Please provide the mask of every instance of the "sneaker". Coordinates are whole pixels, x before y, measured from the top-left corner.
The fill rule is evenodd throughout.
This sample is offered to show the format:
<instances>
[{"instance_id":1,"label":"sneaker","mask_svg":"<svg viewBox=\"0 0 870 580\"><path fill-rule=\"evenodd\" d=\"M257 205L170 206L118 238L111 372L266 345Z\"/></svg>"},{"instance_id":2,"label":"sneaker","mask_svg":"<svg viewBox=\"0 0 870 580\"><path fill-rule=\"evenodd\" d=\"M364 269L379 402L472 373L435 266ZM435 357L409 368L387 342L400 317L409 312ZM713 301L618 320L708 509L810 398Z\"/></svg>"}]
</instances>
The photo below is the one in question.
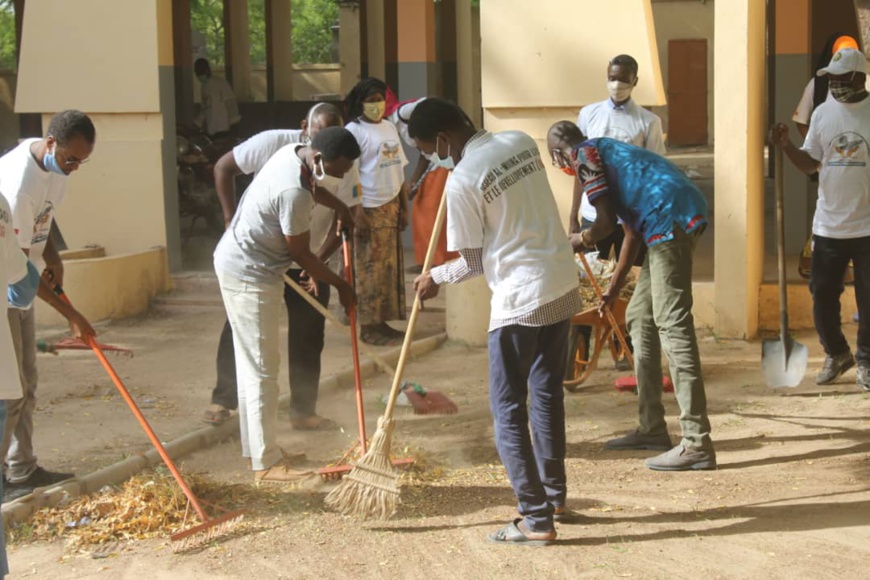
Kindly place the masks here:
<instances>
[{"instance_id":1,"label":"sneaker","mask_svg":"<svg viewBox=\"0 0 870 580\"><path fill-rule=\"evenodd\" d=\"M870 392L870 365L864 364L859 364L857 372L857 384L862 390L866 392Z\"/></svg>"},{"instance_id":2,"label":"sneaker","mask_svg":"<svg viewBox=\"0 0 870 580\"><path fill-rule=\"evenodd\" d=\"M645 463L649 469L659 471L679 471L702 470L713 470L717 468L715 451L711 449L690 449L681 444L664 453L646 460Z\"/></svg>"},{"instance_id":3,"label":"sneaker","mask_svg":"<svg viewBox=\"0 0 870 580\"><path fill-rule=\"evenodd\" d=\"M21 482L14 483L9 483L9 485L25 486L29 486L33 488L40 487L46 487L51 486L75 477L74 473L51 472L41 467L37 467L26 479Z\"/></svg>"},{"instance_id":4,"label":"sneaker","mask_svg":"<svg viewBox=\"0 0 870 580\"><path fill-rule=\"evenodd\" d=\"M826 385L832 383L844 373L855 365L855 359L851 352L847 352L834 356L826 356L822 369L816 377L816 385Z\"/></svg>"},{"instance_id":5,"label":"sneaker","mask_svg":"<svg viewBox=\"0 0 870 580\"><path fill-rule=\"evenodd\" d=\"M2 503L5 504L25 496L33 492L35 488L34 487L17 484L12 484L4 480L3 489L3 494Z\"/></svg>"},{"instance_id":6,"label":"sneaker","mask_svg":"<svg viewBox=\"0 0 870 580\"><path fill-rule=\"evenodd\" d=\"M614 450L666 450L671 449L672 443L669 434L665 433L657 435L649 435L641 433L638 429L622 437L610 440L605 443L605 449Z\"/></svg>"},{"instance_id":7,"label":"sneaker","mask_svg":"<svg viewBox=\"0 0 870 580\"><path fill-rule=\"evenodd\" d=\"M289 461L283 459L267 469L254 471L254 477L255 483L269 482L282 483L290 483L299 481L312 475L313 471L292 468Z\"/></svg>"}]
</instances>

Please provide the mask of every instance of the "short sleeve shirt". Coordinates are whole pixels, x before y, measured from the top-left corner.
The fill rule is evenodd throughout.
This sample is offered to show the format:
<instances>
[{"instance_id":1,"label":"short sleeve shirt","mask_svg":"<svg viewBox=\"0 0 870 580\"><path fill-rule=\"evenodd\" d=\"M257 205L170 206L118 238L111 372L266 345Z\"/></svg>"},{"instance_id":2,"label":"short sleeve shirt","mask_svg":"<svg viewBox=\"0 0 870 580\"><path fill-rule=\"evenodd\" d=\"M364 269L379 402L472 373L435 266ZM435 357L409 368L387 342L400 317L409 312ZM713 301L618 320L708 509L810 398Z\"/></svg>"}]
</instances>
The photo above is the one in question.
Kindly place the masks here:
<instances>
[{"instance_id":1,"label":"short sleeve shirt","mask_svg":"<svg viewBox=\"0 0 870 580\"><path fill-rule=\"evenodd\" d=\"M297 145L289 145L276 152L256 176L243 197L230 225L220 240L214 254L216 270L241 280L253 282L267 282L282 275L291 266L292 261L285 237L301 235L310 230L311 218L315 203L308 184L308 170L296 153Z\"/></svg>"},{"instance_id":2,"label":"short sleeve shirt","mask_svg":"<svg viewBox=\"0 0 870 580\"><path fill-rule=\"evenodd\" d=\"M680 227L689 233L707 224L707 205L703 194L679 168L664 158L644 149L607 138L587 140L575 147L574 154L579 165L577 178L581 181L586 196L592 203L604 196L608 196L618 217L642 235L647 245L652 245L673 239L674 227Z\"/></svg>"},{"instance_id":3,"label":"short sleeve shirt","mask_svg":"<svg viewBox=\"0 0 870 580\"><path fill-rule=\"evenodd\" d=\"M353 134L361 148L361 155L357 163L362 189L363 206L367 208L379 207L391 201L398 195L404 182L404 167L408 164L397 129L390 121L385 119L378 123L371 123L359 120L348 123L345 128Z\"/></svg>"}]
</instances>

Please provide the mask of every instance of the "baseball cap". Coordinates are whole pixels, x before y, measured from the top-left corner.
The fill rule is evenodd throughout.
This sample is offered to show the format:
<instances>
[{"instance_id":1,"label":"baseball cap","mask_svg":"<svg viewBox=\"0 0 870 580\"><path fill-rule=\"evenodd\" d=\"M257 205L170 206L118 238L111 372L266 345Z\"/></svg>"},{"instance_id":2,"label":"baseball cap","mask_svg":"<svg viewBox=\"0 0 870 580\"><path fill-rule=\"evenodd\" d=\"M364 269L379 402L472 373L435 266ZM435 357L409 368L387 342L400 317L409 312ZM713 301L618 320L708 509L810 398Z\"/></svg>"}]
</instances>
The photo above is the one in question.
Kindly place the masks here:
<instances>
[{"instance_id":1,"label":"baseball cap","mask_svg":"<svg viewBox=\"0 0 870 580\"><path fill-rule=\"evenodd\" d=\"M866 74L867 66L866 58L863 53L853 48L843 48L834 54L828 66L819 70L816 76L831 75L841 75L856 72Z\"/></svg>"}]
</instances>

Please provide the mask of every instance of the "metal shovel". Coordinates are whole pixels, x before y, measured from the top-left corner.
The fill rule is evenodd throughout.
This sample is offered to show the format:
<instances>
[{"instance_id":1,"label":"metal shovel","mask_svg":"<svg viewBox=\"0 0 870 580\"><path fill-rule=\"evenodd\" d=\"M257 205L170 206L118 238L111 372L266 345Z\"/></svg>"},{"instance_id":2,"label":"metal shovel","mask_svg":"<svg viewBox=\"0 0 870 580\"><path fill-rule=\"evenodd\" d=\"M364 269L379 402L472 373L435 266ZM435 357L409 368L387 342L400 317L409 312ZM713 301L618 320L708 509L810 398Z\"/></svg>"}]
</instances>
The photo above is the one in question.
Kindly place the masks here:
<instances>
[{"instance_id":1,"label":"metal shovel","mask_svg":"<svg viewBox=\"0 0 870 580\"><path fill-rule=\"evenodd\" d=\"M762 369L768 386L772 388L798 386L804 377L807 365L808 353L806 346L793 340L789 332L785 252L783 173L783 155L781 147L775 147L775 186L779 292L780 296L780 336L778 340L764 340L762 351Z\"/></svg>"}]
</instances>

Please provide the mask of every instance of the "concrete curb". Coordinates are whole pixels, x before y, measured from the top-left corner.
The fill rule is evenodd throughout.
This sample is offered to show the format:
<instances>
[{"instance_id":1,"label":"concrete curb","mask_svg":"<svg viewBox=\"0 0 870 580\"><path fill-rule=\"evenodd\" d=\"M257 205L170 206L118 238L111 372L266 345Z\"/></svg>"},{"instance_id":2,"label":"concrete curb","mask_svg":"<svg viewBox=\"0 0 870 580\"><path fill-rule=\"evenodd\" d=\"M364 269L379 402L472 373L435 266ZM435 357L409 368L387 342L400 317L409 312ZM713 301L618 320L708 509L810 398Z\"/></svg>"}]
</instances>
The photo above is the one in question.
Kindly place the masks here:
<instances>
[{"instance_id":1,"label":"concrete curb","mask_svg":"<svg viewBox=\"0 0 870 580\"><path fill-rule=\"evenodd\" d=\"M22 522L39 508L62 505L79 496L94 493L108 485L116 485L145 469L163 463L155 448L144 453L137 454L92 473L66 481L53 487L39 488L32 493L2 505L3 522L7 525ZM175 460L231 437L238 437L238 418L235 414L232 419L217 427L207 426L163 444L169 455ZM413 342L411 349L412 360L436 350L447 340L446 332ZM336 389L354 380L353 366L322 379L319 387L321 391ZM366 379L379 373L378 365L370 359L361 359L361 376ZM381 357L392 364L396 364L400 354L401 346L382 353ZM289 406L290 395L286 393L279 398L279 407Z\"/></svg>"}]
</instances>

